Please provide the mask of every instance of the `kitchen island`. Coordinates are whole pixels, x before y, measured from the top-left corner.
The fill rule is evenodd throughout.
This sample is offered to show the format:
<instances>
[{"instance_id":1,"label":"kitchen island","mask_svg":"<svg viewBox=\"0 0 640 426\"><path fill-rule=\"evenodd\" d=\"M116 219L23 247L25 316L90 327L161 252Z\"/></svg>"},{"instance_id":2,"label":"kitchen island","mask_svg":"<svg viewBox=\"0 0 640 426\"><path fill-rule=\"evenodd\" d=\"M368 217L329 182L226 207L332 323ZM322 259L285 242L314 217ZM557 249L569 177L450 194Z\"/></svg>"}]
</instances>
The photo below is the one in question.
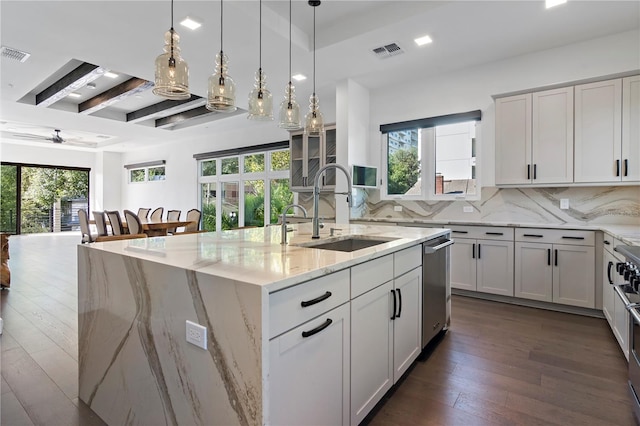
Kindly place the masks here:
<instances>
[{"instance_id":1,"label":"kitchen island","mask_svg":"<svg viewBox=\"0 0 640 426\"><path fill-rule=\"evenodd\" d=\"M358 235L361 239L375 238L383 242L367 248L349 252L311 248L311 224L294 225L287 245L281 245L280 226L82 245L78 246L79 326L79 396L109 425L132 424L158 425L163 424L241 424L245 425L298 423L303 415L308 423L357 424L376 401L352 394L359 387L352 378L351 365L363 365L362 360L352 359L352 338L367 336L353 331L355 315L353 302L374 293L370 289L409 284L403 294L406 306L402 312L402 321L413 321L407 336L418 337L418 347L409 345L410 358L398 355L402 348L396 348L396 367L390 374L404 372L419 352L421 299L421 243L449 233L445 230L363 225L336 225L338 235L330 239L328 229L322 230L319 243ZM203 335L184 329L187 320L207 328ZM398 320L387 329L398 328L396 340L402 342ZM389 293L386 289L384 305L391 312ZM401 318L393 297L393 317ZM205 350L186 341L187 337L204 346ZM362 406L353 403L362 400Z\"/></svg>"}]
</instances>

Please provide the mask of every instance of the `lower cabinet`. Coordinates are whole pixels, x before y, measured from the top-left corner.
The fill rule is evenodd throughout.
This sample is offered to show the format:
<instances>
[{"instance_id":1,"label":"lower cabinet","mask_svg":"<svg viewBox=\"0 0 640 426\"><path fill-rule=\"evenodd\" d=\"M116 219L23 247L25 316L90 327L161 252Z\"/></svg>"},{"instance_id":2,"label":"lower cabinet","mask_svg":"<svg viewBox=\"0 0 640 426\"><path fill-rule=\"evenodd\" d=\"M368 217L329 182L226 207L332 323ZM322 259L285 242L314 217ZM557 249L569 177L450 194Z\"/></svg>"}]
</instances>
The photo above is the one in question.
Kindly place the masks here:
<instances>
[{"instance_id":1,"label":"lower cabinet","mask_svg":"<svg viewBox=\"0 0 640 426\"><path fill-rule=\"evenodd\" d=\"M270 381L269 396L270 424L285 425L348 425L350 406L349 396L350 366L350 303L346 303L269 341L270 365Z\"/></svg>"},{"instance_id":2,"label":"lower cabinet","mask_svg":"<svg viewBox=\"0 0 640 426\"><path fill-rule=\"evenodd\" d=\"M421 331L422 272L421 268L416 268L351 300L351 326L352 330L351 343L351 424L359 424L376 404L409 367L421 352Z\"/></svg>"},{"instance_id":3,"label":"lower cabinet","mask_svg":"<svg viewBox=\"0 0 640 426\"><path fill-rule=\"evenodd\" d=\"M616 253L609 250L617 244L613 238L605 234L603 249L603 277L602 281L603 297L603 312L617 341L628 361L629 355L629 325L630 317L625 305L614 289L614 285L623 284L625 279L616 272L616 263L624 261L624 258Z\"/></svg>"}]
</instances>

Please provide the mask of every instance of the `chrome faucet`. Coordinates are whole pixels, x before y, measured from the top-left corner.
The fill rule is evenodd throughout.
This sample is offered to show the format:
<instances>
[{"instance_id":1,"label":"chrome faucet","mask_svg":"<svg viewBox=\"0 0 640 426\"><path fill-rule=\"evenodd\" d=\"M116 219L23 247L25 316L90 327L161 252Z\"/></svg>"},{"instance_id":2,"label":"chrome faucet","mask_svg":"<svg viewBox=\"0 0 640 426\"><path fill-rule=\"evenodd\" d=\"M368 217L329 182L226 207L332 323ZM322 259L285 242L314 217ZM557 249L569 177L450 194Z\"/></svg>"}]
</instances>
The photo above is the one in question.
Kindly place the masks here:
<instances>
[{"instance_id":1,"label":"chrome faucet","mask_svg":"<svg viewBox=\"0 0 640 426\"><path fill-rule=\"evenodd\" d=\"M287 244L287 231L288 233L286 222L286 214L289 209L293 207L297 207L302 210L305 218L307 218L307 210L303 206L296 204L290 204L283 209L281 216L281 244Z\"/></svg>"},{"instance_id":2,"label":"chrome faucet","mask_svg":"<svg viewBox=\"0 0 640 426\"><path fill-rule=\"evenodd\" d=\"M346 176L348 185L347 200L349 207L352 207L352 183L350 174L346 168L339 164L331 163L319 169L314 178L314 188L313 192L314 202L313 227L312 239L319 239L319 210L320 180L321 175L328 169L333 168L341 170Z\"/></svg>"}]
</instances>

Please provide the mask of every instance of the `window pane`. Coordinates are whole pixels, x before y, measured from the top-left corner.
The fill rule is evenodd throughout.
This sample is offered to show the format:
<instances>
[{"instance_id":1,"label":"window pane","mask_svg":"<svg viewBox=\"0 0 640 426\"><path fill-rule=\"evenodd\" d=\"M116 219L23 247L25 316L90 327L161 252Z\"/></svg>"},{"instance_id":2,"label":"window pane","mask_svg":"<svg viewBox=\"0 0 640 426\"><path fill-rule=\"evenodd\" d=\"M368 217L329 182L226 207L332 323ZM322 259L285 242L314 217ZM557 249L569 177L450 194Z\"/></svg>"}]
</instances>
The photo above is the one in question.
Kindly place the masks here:
<instances>
[{"instance_id":1,"label":"window pane","mask_svg":"<svg viewBox=\"0 0 640 426\"><path fill-rule=\"evenodd\" d=\"M203 229L209 231L216 231L216 183L206 183L201 185L201 195L202 213Z\"/></svg>"},{"instance_id":2,"label":"window pane","mask_svg":"<svg viewBox=\"0 0 640 426\"><path fill-rule=\"evenodd\" d=\"M387 134L388 162L387 187L387 193L391 195L421 195L420 180L419 130L415 129L413 130L391 132Z\"/></svg>"},{"instance_id":3,"label":"window pane","mask_svg":"<svg viewBox=\"0 0 640 426\"><path fill-rule=\"evenodd\" d=\"M144 182L145 180L145 170L143 169L138 169L134 170L130 170L130 182Z\"/></svg>"},{"instance_id":4,"label":"window pane","mask_svg":"<svg viewBox=\"0 0 640 426\"><path fill-rule=\"evenodd\" d=\"M271 171L281 171L288 170L289 168L290 154L290 150L284 150L280 151L276 151L271 153Z\"/></svg>"},{"instance_id":5,"label":"window pane","mask_svg":"<svg viewBox=\"0 0 640 426\"><path fill-rule=\"evenodd\" d=\"M222 159L222 163L221 166L222 170L222 174L235 174L239 173L239 158L237 157L231 157L233 158L228 158Z\"/></svg>"},{"instance_id":6,"label":"window pane","mask_svg":"<svg viewBox=\"0 0 640 426\"><path fill-rule=\"evenodd\" d=\"M264 172L265 170L264 164L265 156L263 152L259 154L247 155L244 158L244 172L247 173Z\"/></svg>"},{"instance_id":7,"label":"window pane","mask_svg":"<svg viewBox=\"0 0 640 426\"><path fill-rule=\"evenodd\" d=\"M157 181L164 180L166 179L165 172L165 168L166 167L162 166L161 167L157 167L151 168L148 169L148 180L151 181Z\"/></svg>"},{"instance_id":8,"label":"window pane","mask_svg":"<svg viewBox=\"0 0 640 426\"><path fill-rule=\"evenodd\" d=\"M457 194L476 195L475 167L476 163L475 150L475 121L457 124L438 126L436 128L436 171L435 194Z\"/></svg>"},{"instance_id":9,"label":"window pane","mask_svg":"<svg viewBox=\"0 0 640 426\"><path fill-rule=\"evenodd\" d=\"M208 161L203 161L201 164L201 176L215 176L216 174L216 160L210 160Z\"/></svg>"},{"instance_id":10,"label":"window pane","mask_svg":"<svg viewBox=\"0 0 640 426\"><path fill-rule=\"evenodd\" d=\"M289 204L293 203L293 194L290 190L289 185L289 179L274 179L270 181L270 223L274 224L278 222L278 216L282 214L283 209ZM302 214L301 210L295 209L296 214Z\"/></svg>"},{"instance_id":11,"label":"window pane","mask_svg":"<svg viewBox=\"0 0 640 426\"><path fill-rule=\"evenodd\" d=\"M226 230L236 228L238 227L239 195L239 182L223 182L222 185L222 230Z\"/></svg>"},{"instance_id":12,"label":"window pane","mask_svg":"<svg viewBox=\"0 0 640 426\"><path fill-rule=\"evenodd\" d=\"M244 226L257 226L261 227L264 226L264 180L255 180L251 181L245 181L244 186Z\"/></svg>"},{"instance_id":13,"label":"window pane","mask_svg":"<svg viewBox=\"0 0 640 426\"><path fill-rule=\"evenodd\" d=\"M17 180L17 166L13 165L2 165L0 169L0 232L15 234L17 233L17 199L18 195Z\"/></svg>"}]
</instances>

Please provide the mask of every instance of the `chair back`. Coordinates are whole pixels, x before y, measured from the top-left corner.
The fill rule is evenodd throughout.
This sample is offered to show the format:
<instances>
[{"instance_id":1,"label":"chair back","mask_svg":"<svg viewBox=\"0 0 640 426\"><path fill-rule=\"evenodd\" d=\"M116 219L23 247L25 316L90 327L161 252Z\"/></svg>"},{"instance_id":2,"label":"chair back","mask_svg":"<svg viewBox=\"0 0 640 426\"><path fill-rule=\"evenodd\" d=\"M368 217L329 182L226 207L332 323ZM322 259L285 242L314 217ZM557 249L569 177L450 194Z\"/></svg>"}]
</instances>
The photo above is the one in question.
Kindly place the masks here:
<instances>
[{"instance_id":1,"label":"chair back","mask_svg":"<svg viewBox=\"0 0 640 426\"><path fill-rule=\"evenodd\" d=\"M105 211L106 214L110 222L112 230L112 235L120 235L124 234L124 232L120 215L118 211Z\"/></svg>"},{"instance_id":2,"label":"chair back","mask_svg":"<svg viewBox=\"0 0 640 426\"><path fill-rule=\"evenodd\" d=\"M78 212L79 219L82 237L81 238L81 243L90 243L94 241L90 232L89 221L87 211L83 209L79 209Z\"/></svg>"},{"instance_id":3,"label":"chair back","mask_svg":"<svg viewBox=\"0 0 640 426\"><path fill-rule=\"evenodd\" d=\"M190 232L199 230L200 221L201 213L198 209L192 209L187 212L186 220L192 222L185 227L184 231L186 232Z\"/></svg>"},{"instance_id":4,"label":"chair back","mask_svg":"<svg viewBox=\"0 0 640 426\"><path fill-rule=\"evenodd\" d=\"M98 234L98 236L107 236L108 232L106 224L106 220L104 211L93 211L92 213L93 215L97 230Z\"/></svg>"},{"instance_id":5,"label":"chair back","mask_svg":"<svg viewBox=\"0 0 640 426\"><path fill-rule=\"evenodd\" d=\"M139 208L137 214L139 218L147 218L151 209L149 208Z\"/></svg>"},{"instance_id":6,"label":"chair back","mask_svg":"<svg viewBox=\"0 0 640 426\"><path fill-rule=\"evenodd\" d=\"M128 234L138 234L143 233L142 228L142 224L138 216L133 212L129 210L124 210L124 214L128 229Z\"/></svg>"},{"instance_id":7,"label":"chair back","mask_svg":"<svg viewBox=\"0 0 640 426\"><path fill-rule=\"evenodd\" d=\"M153 221L159 222L162 221L162 214L163 216L164 208L162 207L158 207L151 213L150 220Z\"/></svg>"},{"instance_id":8,"label":"chair back","mask_svg":"<svg viewBox=\"0 0 640 426\"><path fill-rule=\"evenodd\" d=\"M168 210L167 215L167 221L175 221L179 220L179 219L181 212L180 210ZM172 227L174 228L169 228L168 227L167 232L172 234L176 232L176 227Z\"/></svg>"}]
</instances>

